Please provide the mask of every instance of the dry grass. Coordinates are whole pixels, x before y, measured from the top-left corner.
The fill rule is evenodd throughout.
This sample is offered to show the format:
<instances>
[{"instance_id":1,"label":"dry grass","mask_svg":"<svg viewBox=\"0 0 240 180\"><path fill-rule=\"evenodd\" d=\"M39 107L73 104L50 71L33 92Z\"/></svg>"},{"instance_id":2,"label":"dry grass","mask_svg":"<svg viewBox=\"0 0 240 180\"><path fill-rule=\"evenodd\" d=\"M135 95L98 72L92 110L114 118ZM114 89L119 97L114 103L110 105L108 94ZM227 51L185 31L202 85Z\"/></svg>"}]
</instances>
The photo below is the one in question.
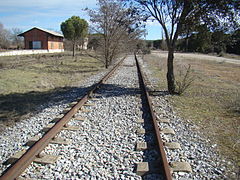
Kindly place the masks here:
<instances>
[{"instance_id":1,"label":"dry grass","mask_svg":"<svg viewBox=\"0 0 240 180\"><path fill-rule=\"evenodd\" d=\"M240 166L240 143L239 139L240 135L240 114L239 110L240 100L239 90L240 84L240 65L214 61L203 60L199 60L199 57L196 59L193 53L192 57L185 58L180 54L175 56L175 69L176 79L178 78L177 75L183 66L191 65L193 75L197 77L192 86L181 96L172 96L171 101L175 109L184 119L188 119L200 127L201 131L212 140L212 142L217 144L220 151L224 156L230 159ZM167 86L166 77L166 55L154 55L147 55L145 59L154 74L159 80L159 84L158 88L165 91Z\"/></svg>"},{"instance_id":2,"label":"dry grass","mask_svg":"<svg viewBox=\"0 0 240 180\"><path fill-rule=\"evenodd\" d=\"M103 69L104 65L93 57L86 54L78 55L74 60L69 52L58 54L35 55L21 56L0 57L0 122L7 126L11 125L16 121L20 120L27 115L34 112L38 106L47 101L55 94L64 92L80 85L80 82L87 77L96 73Z\"/></svg>"}]
</instances>

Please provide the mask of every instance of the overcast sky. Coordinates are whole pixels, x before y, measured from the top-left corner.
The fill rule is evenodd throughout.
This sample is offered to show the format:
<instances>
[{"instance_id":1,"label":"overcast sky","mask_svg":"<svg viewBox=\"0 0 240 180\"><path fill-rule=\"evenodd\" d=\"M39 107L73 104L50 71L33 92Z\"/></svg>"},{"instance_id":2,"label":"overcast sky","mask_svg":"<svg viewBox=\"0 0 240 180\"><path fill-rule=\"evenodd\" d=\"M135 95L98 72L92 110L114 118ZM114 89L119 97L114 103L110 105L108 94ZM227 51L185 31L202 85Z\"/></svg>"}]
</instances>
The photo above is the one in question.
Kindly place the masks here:
<instances>
[{"instance_id":1,"label":"overcast sky","mask_svg":"<svg viewBox=\"0 0 240 180\"><path fill-rule=\"evenodd\" d=\"M4 26L5 28L9 29L14 28L18 28L24 31L36 26L47 29L56 31L60 31L60 24L67 19L73 15L79 16L84 19L89 20L87 13L82 9L89 8L96 8L96 0L0 0L0 21ZM156 23L149 22L147 25L148 36L147 34L146 39L160 39L161 35L160 26Z\"/></svg>"}]
</instances>

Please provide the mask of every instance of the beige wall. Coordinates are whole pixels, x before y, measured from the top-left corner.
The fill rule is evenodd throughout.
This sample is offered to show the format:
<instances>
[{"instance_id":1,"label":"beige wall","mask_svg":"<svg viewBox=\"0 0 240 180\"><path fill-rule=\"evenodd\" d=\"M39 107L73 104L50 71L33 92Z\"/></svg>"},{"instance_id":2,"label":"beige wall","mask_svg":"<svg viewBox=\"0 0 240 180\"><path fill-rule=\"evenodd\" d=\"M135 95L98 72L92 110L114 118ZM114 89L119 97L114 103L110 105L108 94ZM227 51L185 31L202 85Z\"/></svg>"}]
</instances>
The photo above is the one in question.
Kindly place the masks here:
<instances>
[{"instance_id":1,"label":"beige wall","mask_svg":"<svg viewBox=\"0 0 240 180\"><path fill-rule=\"evenodd\" d=\"M63 44L63 42L62 42L48 41L48 49L64 49Z\"/></svg>"}]
</instances>

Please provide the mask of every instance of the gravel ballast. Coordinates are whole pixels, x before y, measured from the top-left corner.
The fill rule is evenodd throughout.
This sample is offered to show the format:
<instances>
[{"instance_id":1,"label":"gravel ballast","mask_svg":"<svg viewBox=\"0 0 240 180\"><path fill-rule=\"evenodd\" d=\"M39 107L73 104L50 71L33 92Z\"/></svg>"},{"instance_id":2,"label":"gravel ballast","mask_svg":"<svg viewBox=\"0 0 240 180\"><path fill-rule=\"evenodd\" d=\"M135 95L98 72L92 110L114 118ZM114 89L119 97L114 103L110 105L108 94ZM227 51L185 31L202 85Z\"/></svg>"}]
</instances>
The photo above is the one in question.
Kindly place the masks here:
<instances>
[{"instance_id":1,"label":"gravel ballast","mask_svg":"<svg viewBox=\"0 0 240 180\"><path fill-rule=\"evenodd\" d=\"M90 101L87 103L94 103L94 106L84 107L91 112L82 112L77 115L85 118L86 120L82 122L72 120L69 125L79 126L81 130L75 131L62 131L59 135L59 137L71 140L71 145L62 145L50 144L45 148L44 153L54 155L60 155L59 160L54 164L48 165L44 165L33 163L27 168L22 177L36 179L126 179L142 179L134 171L135 163L143 161L143 152L139 151L135 151L135 146L137 141L143 141L144 137L136 134L136 130L141 127L136 121L142 117L141 108L140 97L135 95L139 93L139 88L137 72L133 57L128 57L123 64L103 86L103 89L98 90L94 96L99 100L95 101ZM68 105L63 103L57 107L50 107L39 114L43 117L36 116L33 120L23 121L7 131L2 135L1 142L3 146L1 153L1 162L18 150L19 150L29 137L37 134L41 134L37 132L64 109ZM47 114L47 119L43 118L47 110L54 115ZM1 170L5 169L1 164ZM35 129L36 123L39 127ZM74 101L74 97L70 98ZM16 147L11 149L8 147ZM23 129L20 132L19 128ZM18 133L11 133L16 131Z\"/></svg>"},{"instance_id":2,"label":"gravel ballast","mask_svg":"<svg viewBox=\"0 0 240 180\"><path fill-rule=\"evenodd\" d=\"M7 159L18 151L22 150L27 148L22 146L32 137L36 135L41 135L40 130L44 127L51 121L55 118L59 116L62 111L67 107L69 103L84 95L89 87L93 84L99 81L108 71L103 71L87 79L83 82L79 82L79 88L75 88L75 87L68 91L64 93L60 93L55 95L55 96L50 98L50 101L43 104L38 107L36 111L40 113L38 113L33 115L29 118L16 122L13 126L9 127L3 126L0 135L0 174L7 167L2 165Z\"/></svg>"},{"instance_id":3,"label":"gravel ballast","mask_svg":"<svg viewBox=\"0 0 240 180\"><path fill-rule=\"evenodd\" d=\"M45 165L34 163L31 164L21 176L25 178L36 179L142 179L135 172L135 164L139 162L154 160L156 155L154 151L148 150L144 152L135 150L136 143L146 140L150 143L154 138L150 135L140 135L136 134L137 129L143 127L137 121L143 117L137 72L133 56L129 56L108 81L104 83L103 88L98 90L94 97L98 99L87 102L95 105L93 106L84 107L91 112L79 112L78 115L85 118L84 122L74 120L70 121L69 125L78 126L80 129L76 131L61 131L58 136L71 141L71 144L67 145L50 144L45 148L44 153L59 156L58 160L55 164ZM163 92L156 96L152 96L153 105L157 116L170 119L170 124L159 124L160 128L170 127L175 131L176 135L162 135L163 139L168 142L179 142L181 146L181 150L173 150L165 149L168 157L168 162L179 161L184 161L189 162L192 168L193 172L189 173L178 172L173 174L173 178L178 180L203 179L226 179L226 171L228 162L221 158L215 151L215 146L210 144L208 139L202 136L197 127L193 125L188 121L181 119L173 109L168 99L169 95ZM105 71L89 78L83 83L79 89L75 88L67 93L56 96L57 102L52 101L39 107L42 111L32 117L17 123L12 127L8 127L0 135L0 173L7 167L1 164L16 152L22 149L27 149L23 145L32 137L36 135L42 135L41 129L60 114L71 102L75 101L85 93L89 86L98 81L107 72ZM145 63L140 59L144 72L146 72L148 78L153 84L157 84L157 80L153 76ZM145 179L161 179L156 175L147 175Z\"/></svg>"}]
</instances>

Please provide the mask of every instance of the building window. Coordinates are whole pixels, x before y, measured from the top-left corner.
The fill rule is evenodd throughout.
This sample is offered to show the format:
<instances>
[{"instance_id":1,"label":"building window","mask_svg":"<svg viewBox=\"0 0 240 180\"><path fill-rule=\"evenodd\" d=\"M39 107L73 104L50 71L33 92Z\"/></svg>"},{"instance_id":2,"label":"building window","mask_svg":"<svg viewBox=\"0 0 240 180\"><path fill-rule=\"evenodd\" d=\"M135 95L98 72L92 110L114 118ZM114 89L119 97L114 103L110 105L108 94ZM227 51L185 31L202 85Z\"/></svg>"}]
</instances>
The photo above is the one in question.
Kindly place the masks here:
<instances>
[{"instance_id":1,"label":"building window","mask_svg":"<svg viewBox=\"0 0 240 180\"><path fill-rule=\"evenodd\" d=\"M62 43L60 41L59 45L59 49L62 49Z\"/></svg>"},{"instance_id":2,"label":"building window","mask_svg":"<svg viewBox=\"0 0 240 180\"><path fill-rule=\"evenodd\" d=\"M32 49L41 49L42 48L41 43L41 41L32 41ZM31 49L31 48L30 47L30 49Z\"/></svg>"},{"instance_id":3,"label":"building window","mask_svg":"<svg viewBox=\"0 0 240 180\"><path fill-rule=\"evenodd\" d=\"M51 42L51 49L54 49L54 44L55 43Z\"/></svg>"}]
</instances>

